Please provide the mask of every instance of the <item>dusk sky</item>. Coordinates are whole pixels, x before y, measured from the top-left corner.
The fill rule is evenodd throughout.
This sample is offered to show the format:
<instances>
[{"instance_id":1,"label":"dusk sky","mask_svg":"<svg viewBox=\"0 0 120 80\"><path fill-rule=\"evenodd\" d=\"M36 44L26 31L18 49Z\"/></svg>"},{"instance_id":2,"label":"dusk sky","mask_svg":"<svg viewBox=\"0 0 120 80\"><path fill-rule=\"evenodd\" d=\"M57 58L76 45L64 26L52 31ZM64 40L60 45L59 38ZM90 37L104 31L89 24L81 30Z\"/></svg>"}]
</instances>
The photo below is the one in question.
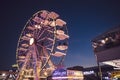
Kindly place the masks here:
<instances>
[{"instance_id":1,"label":"dusk sky","mask_svg":"<svg viewBox=\"0 0 120 80\"><path fill-rule=\"evenodd\" d=\"M59 14L61 19L62 19L67 22L67 26L69 35L70 37L69 42L69 46L66 58L65 59L65 63L66 67L77 66L75 65L80 66L86 67L95 66L96 64L96 62L94 54L91 43L91 40L97 36L98 35L104 32L112 27L116 26L120 24L120 0L1 0L0 5L0 70L5 69L7 69L11 68L11 65L16 63L16 51L18 40L22 30L24 27L28 19L35 13L41 10L44 10L53 11Z\"/></svg>"}]
</instances>

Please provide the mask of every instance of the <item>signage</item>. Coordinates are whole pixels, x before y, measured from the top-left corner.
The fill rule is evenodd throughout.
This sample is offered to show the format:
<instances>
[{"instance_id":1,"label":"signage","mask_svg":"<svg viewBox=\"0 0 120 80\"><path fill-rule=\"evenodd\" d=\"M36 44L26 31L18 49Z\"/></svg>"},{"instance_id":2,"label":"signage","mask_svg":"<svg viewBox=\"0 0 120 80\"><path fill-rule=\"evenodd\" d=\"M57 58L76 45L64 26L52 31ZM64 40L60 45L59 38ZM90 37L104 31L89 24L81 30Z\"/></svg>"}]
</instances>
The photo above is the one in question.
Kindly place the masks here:
<instances>
[{"instance_id":1,"label":"signage","mask_svg":"<svg viewBox=\"0 0 120 80\"><path fill-rule=\"evenodd\" d=\"M67 77L71 79L75 79L80 80L78 79L83 80L83 72L81 71L71 70L67 70Z\"/></svg>"},{"instance_id":2,"label":"signage","mask_svg":"<svg viewBox=\"0 0 120 80\"><path fill-rule=\"evenodd\" d=\"M64 69L61 68L59 69L54 70L52 75L52 79L58 79L63 78L61 79L66 78L67 78L67 71Z\"/></svg>"}]
</instances>

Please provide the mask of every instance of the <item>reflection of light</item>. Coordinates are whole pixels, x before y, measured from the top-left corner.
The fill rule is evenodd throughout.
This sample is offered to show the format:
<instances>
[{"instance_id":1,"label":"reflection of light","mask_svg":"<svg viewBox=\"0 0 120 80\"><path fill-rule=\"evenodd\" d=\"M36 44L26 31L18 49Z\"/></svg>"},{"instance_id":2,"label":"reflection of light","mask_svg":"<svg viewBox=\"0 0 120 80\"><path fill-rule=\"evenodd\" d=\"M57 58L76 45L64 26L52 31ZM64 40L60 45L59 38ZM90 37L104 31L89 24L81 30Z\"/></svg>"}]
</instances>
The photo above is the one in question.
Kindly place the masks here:
<instances>
[{"instance_id":1,"label":"reflection of light","mask_svg":"<svg viewBox=\"0 0 120 80\"><path fill-rule=\"evenodd\" d=\"M2 73L3 78L5 76L7 75L4 73Z\"/></svg>"}]
</instances>

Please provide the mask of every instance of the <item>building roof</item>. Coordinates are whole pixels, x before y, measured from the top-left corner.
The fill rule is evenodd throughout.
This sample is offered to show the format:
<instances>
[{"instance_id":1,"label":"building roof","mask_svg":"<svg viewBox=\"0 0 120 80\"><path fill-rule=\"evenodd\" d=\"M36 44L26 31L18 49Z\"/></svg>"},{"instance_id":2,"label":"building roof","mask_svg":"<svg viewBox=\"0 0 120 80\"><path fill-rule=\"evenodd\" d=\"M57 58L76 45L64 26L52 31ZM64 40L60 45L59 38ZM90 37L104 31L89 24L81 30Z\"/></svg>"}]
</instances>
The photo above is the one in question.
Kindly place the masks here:
<instances>
[{"instance_id":1,"label":"building roof","mask_svg":"<svg viewBox=\"0 0 120 80\"><path fill-rule=\"evenodd\" d=\"M118 26L115 26L111 28L105 32L104 32L101 34L95 37L92 41L93 42L101 39L104 38L109 35L112 35L112 33L119 32L120 32L120 25L116 25Z\"/></svg>"}]
</instances>

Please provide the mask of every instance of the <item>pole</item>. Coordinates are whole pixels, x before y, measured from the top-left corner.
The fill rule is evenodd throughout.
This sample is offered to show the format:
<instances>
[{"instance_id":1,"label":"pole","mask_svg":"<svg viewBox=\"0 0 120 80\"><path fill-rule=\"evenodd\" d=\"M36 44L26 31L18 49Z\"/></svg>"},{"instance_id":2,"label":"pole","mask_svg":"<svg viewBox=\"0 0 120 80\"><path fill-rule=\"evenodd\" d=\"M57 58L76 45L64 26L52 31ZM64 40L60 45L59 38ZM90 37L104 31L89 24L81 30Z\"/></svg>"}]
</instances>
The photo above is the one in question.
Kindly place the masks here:
<instances>
[{"instance_id":1,"label":"pole","mask_svg":"<svg viewBox=\"0 0 120 80\"><path fill-rule=\"evenodd\" d=\"M101 67L98 60L96 53L95 55L96 59L99 72L99 74L97 72L98 77L99 76L100 80L102 80L102 72Z\"/></svg>"}]
</instances>

